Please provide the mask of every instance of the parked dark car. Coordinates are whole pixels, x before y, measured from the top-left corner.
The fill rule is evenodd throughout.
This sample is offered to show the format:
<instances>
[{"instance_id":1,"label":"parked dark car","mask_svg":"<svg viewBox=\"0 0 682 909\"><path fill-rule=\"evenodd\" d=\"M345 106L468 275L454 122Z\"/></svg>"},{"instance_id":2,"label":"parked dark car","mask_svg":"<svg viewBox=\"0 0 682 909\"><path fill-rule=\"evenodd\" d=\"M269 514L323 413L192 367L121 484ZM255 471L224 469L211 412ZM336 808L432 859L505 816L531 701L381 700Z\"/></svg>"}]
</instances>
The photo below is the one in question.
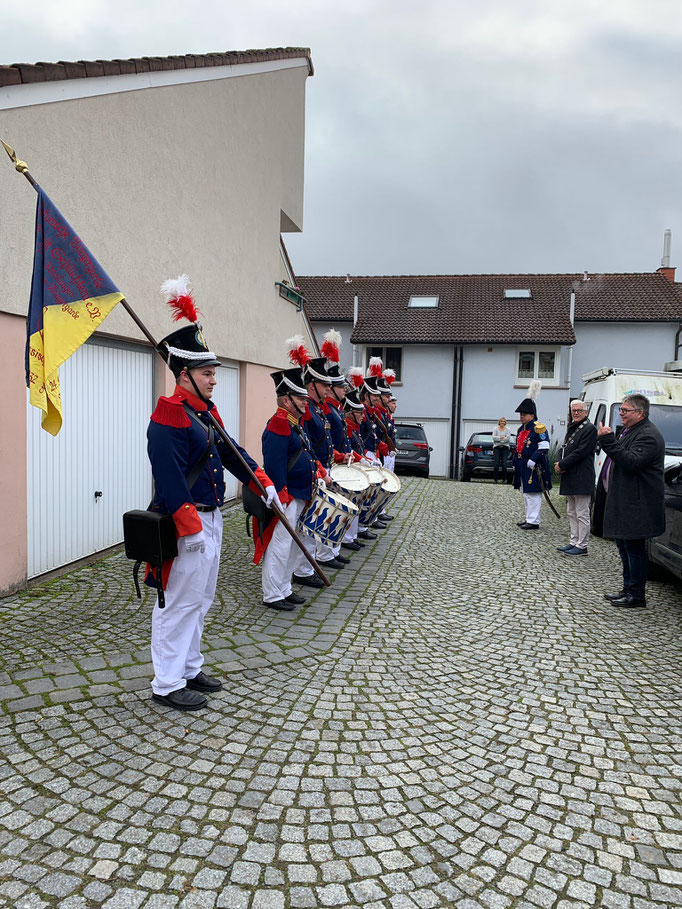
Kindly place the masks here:
<instances>
[{"instance_id":1,"label":"parked dark car","mask_svg":"<svg viewBox=\"0 0 682 909\"><path fill-rule=\"evenodd\" d=\"M493 443L492 432L480 432L472 435L469 439L466 446L462 451L463 455L461 473L461 480L467 482L471 480L472 476L493 477ZM513 479L513 470L511 454L516 441L516 436L512 435L510 448L507 460L507 482L511 483Z\"/></svg>"},{"instance_id":2,"label":"parked dark car","mask_svg":"<svg viewBox=\"0 0 682 909\"><path fill-rule=\"evenodd\" d=\"M652 578L664 575L663 569L682 581L682 465L678 463L668 468L665 473L665 502L666 530L662 535L647 541L647 547L650 565L650 574Z\"/></svg>"},{"instance_id":3,"label":"parked dark car","mask_svg":"<svg viewBox=\"0 0 682 909\"><path fill-rule=\"evenodd\" d=\"M422 424L407 422L396 422L396 454L395 466L396 472L414 473L425 477L429 477L430 457L431 447L430 447Z\"/></svg>"}]
</instances>

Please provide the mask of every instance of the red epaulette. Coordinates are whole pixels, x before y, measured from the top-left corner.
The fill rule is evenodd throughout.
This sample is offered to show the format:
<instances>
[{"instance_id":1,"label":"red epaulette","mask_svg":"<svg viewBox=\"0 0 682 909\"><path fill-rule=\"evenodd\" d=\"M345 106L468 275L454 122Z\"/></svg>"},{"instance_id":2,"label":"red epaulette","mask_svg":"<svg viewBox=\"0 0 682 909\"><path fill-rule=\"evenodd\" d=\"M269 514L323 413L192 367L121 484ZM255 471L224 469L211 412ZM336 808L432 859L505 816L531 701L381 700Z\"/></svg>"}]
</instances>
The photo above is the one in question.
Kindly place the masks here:
<instances>
[{"instance_id":1,"label":"red epaulette","mask_svg":"<svg viewBox=\"0 0 682 909\"><path fill-rule=\"evenodd\" d=\"M291 426L287 417L278 412L276 412L267 425L266 430L280 436L287 436L291 435Z\"/></svg>"},{"instance_id":2,"label":"red epaulette","mask_svg":"<svg viewBox=\"0 0 682 909\"><path fill-rule=\"evenodd\" d=\"M155 423L175 428L187 428L192 424L183 406L183 401L178 394L170 397L161 396L153 413L150 418Z\"/></svg>"}]
</instances>

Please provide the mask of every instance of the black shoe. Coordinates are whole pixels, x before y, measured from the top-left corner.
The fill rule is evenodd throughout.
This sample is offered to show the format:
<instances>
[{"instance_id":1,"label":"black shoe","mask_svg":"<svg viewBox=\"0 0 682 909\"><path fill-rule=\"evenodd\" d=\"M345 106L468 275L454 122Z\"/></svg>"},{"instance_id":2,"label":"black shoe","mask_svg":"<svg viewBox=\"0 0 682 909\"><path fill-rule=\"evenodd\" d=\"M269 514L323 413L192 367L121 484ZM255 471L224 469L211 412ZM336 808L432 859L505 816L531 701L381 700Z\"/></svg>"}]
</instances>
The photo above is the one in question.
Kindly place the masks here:
<instances>
[{"instance_id":1,"label":"black shoe","mask_svg":"<svg viewBox=\"0 0 682 909\"><path fill-rule=\"evenodd\" d=\"M517 526L520 527L525 527L523 526L527 523L524 519L523 521L517 522Z\"/></svg>"},{"instance_id":2,"label":"black shoe","mask_svg":"<svg viewBox=\"0 0 682 909\"><path fill-rule=\"evenodd\" d=\"M561 547L556 547L557 552L567 552L573 548L573 544L568 544L568 545Z\"/></svg>"},{"instance_id":3,"label":"black shoe","mask_svg":"<svg viewBox=\"0 0 682 909\"><path fill-rule=\"evenodd\" d=\"M298 576L294 574L292 577L292 581L296 583L314 588L323 588L325 585L321 578L314 574L309 576Z\"/></svg>"},{"instance_id":4,"label":"black shoe","mask_svg":"<svg viewBox=\"0 0 682 909\"><path fill-rule=\"evenodd\" d=\"M625 595L611 600L611 605L626 608L642 608L646 607L646 600L628 595Z\"/></svg>"},{"instance_id":5,"label":"black shoe","mask_svg":"<svg viewBox=\"0 0 682 909\"><path fill-rule=\"evenodd\" d=\"M368 530L358 532L358 538L364 540L373 540L377 539L377 534L372 533Z\"/></svg>"},{"instance_id":6,"label":"black shoe","mask_svg":"<svg viewBox=\"0 0 682 909\"><path fill-rule=\"evenodd\" d=\"M521 529L526 530L533 530L538 529L540 525L538 524L534 524L526 522L522 523L524 524L519 525Z\"/></svg>"},{"instance_id":7,"label":"black shoe","mask_svg":"<svg viewBox=\"0 0 682 909\"><path fill-rule=\"evenodd\" d=\"M187 688L181 688L166 695L152 694L152 699L158 702L180 711L193 711L198 710L206 706L208 702L206 697L198 693Z\"/></svg>"},{"instance_id":8,"label":"black shoe","mask_svg":"<svg viewBox=\"0 0 682 909\"><path fill-rule=\"evenodd\" d=\"M294 609L296 604L287 598L269 602L263 601L263 603L266 607L280 611L290 611Z\"/></svg>"},{"instance_id":9,"label":"black shoe","mask_svg":"<svg viewBox=\"0 0 682 909\"><path fill-rule=\"evenodd\" d=\"M370 526L371 528L379 530L385 530L388 525L380 520L381 519L376 519Z\"/></svg>"},{"instance_id":10,"label":"black shoe","mask_svg":"<svg viewBox=\"0 0 682 909\"><path fill-rule=\"evenodd\" d=\"M611 594L609 593L604 593L604 598L609 601L617 600L622 598L626 596L626 590L621 590L620 592Z\"/></svg>"},{"instance_id":11,"label":"black shoe","mask_svg":"<svg viewBox=\"0 0 682 909\"><path fill-rule=\"evenodd\" d=\"M351 560L340 555L335 555L334 557L335 561L342 563L344 565L350 564Z\"/></svg>"},{"instance_id":12,"label":"black shoe","mask_svg":"<svg viewBox=\"0 0 682 909\"><path fill-rule=\"evenodd\" d=\"M187 679L187 687L193 691L208 692L214 692L220 690L223 686L222 681L214 677L208 676L201 670L193 679Z\"/></svg>"},{"instance_id":13,"label":"black shoe","mask_svg":"<svg viewBox=\"0 0 682 909\"><path fill-rule=\"evenodd\" d=\"M345 568L345 563L340 562L334 558L330 560L318 560L318 565L324 569L333 570L341 569Z\"/></svg>"},{"instance_id":14,"label":"black shoe","mask_svg":"<svg viewBox=\"0 0 682 909\"><path fill-rule=\"evenodd\" d=\"M291 593L290 595L284 598L284 602L290 603L294 605L302 605L308 602L306 598L297 594Z\"/></svg>"},{"instance_id":15,"label":"black shoe","mask_svg":"<svg viewBox=\"0 0 682 909\"><path fill-rule=\"evenodd\" d=\"M347 550L354 551L359 551L362 547L361 545L355 542L342 542L341 547Z\"/></svg>"},{"instance_id":16,"label":"black shoe","mask_svg":"<svg viewBox=\"0 0 682 909\"><path fill-rule=\"evenodd\" d=\"M390 521L388 522L393 521L395 516L387 514L388 513L383 513L380 517L382 521Z\"/></svg>"},{"instance_id":17,"label":"black shoe","mask_svg":"<svg viewBox=\"0 0 682 909\"><path fill-rule=\"evenodd\" d=\"M354 541L356 546L360 549L365 548L366 544L360 540L357 539Z\"/></svg>"}]
</instances>

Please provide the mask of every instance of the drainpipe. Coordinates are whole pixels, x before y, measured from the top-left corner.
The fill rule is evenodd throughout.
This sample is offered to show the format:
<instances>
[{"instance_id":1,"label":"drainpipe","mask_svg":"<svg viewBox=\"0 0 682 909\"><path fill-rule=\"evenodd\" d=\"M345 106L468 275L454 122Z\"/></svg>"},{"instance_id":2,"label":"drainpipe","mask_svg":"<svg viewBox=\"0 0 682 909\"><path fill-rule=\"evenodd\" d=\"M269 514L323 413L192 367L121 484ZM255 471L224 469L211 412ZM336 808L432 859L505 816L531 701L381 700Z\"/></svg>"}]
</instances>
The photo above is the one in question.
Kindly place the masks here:
<instances>
[{"instance_id":1,"label":"drainpipe","mask_svg":"<svg viewBox=\"0 0 682 909\"><path fill-rule=\"evenodd\" d=\"M354 333L358 318L358 294L354 295L353 314L353 331ZM357 367L357 345L353 344L353 367Z\"/></svg>"},{"instance_id":2,"label":"drainpipe","mask_svg":"<svg viewBox=\"0 0 682 909\"><path fill-rule=\"evenodd\" d=\"M573 348L574 344L568 347L568 376L569 402L571 398L572 365ZM574 332L575 314L575 291L572 289L570 297L570 321L571 327Z\"/></svg>"},{"instance_id":3,"label":"drainpipe","mask_svg":"<svg viewBox=\"0 0 682 909\"><path fill-rule=\"evenodd\" d=\"M450 442L451 454L448 475L450 479L455 479L457 474L461 436L461 409L463 365L463 347L459 345L453 345L453 374Z\"/></svg>"}]
</instances>

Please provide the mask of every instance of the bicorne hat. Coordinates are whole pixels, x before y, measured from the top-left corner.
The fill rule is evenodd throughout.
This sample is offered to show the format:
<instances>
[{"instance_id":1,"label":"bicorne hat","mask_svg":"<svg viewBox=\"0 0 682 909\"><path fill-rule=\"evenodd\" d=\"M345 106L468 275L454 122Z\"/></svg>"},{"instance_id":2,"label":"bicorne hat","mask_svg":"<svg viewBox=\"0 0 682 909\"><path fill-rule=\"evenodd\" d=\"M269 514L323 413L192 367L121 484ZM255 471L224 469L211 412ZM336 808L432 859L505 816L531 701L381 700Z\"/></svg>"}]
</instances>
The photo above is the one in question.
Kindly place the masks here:
<instances>
[{"instance_id":1,"label":"bicorne hat","mask_svg":"<svg viewBox=\"0 0 682 909\"><path fill-rule=\"evenodd\" d=\"M516 413L523 414L530 414L537 418L537 412L535 400L541 388L541 382L538 380L533 380L529 386L528 395L519 405L515 410Z\"/></svg>"}]
</instances>

